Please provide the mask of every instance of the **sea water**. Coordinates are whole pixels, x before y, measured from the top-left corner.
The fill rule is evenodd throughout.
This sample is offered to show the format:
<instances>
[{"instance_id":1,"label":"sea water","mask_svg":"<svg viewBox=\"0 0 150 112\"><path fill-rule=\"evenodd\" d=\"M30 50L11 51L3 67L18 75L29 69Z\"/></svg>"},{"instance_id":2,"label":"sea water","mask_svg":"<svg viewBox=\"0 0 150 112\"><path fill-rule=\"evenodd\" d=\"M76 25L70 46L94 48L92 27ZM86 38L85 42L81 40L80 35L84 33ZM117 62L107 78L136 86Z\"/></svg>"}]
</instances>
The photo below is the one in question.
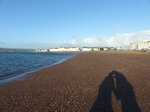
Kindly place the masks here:
<instances>
[{"instance_id":1,"label":"sea water","mask_svg":"<svg viewBox=\"0 0 150 112\"><path fill-rule=\"evenodd\" d=\"M12 81L12 80L16 80L16 79L25 75L28 73L35 71L36 71L45 67L51 66L62 62L76 55L73 53L50 53L52 52L46 53L39 53L31 52L33 53L27 52L0 52L0 84L1 84Z\"/></svg>"}]
</instances>

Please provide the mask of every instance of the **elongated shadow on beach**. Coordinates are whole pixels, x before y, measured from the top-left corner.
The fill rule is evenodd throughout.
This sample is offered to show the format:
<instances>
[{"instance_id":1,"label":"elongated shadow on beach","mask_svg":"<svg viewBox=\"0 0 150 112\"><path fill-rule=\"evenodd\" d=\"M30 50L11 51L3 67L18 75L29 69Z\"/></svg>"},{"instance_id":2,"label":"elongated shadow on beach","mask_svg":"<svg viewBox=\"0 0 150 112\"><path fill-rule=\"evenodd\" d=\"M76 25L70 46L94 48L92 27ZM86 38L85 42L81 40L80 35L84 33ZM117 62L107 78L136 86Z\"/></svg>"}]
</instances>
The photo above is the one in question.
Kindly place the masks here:
<instances>
[{"instance_id":1,"label":"elongated shadow on beach","mask_svg":"<svg viewBox=\"0 0 150 112\"><path fill-rule=\"evenodd\" d=\"M128 82L124 75L116 71L111 71L99 87L99 93L96 100L91 109L90 112L114 112L113 107L112 109L111 96L112 93L113 91L117 100L121 100L122 110L122 112L141 112L141 111L137 103L136 99L132 85Z\"/></svg>"}]
</instances>

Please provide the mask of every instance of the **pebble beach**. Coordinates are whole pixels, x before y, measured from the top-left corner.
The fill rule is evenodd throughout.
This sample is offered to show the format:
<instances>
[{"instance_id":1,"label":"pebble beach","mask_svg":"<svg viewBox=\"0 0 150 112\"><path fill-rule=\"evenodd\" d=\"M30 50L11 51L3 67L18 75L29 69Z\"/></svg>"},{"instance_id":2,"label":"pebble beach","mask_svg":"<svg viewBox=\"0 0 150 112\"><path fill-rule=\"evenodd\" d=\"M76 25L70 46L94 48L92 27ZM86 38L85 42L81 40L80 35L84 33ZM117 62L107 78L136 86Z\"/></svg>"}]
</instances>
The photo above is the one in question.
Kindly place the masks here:
<instances>
[{"instance_id":1,"label":"pebble beach","mask_svg":"<svg viewBox=\"0 0 150 112\"><path fill-rule=\"evenodd\" d=\"M49 67L45 68L33 73L28 74L23 80L17 80L0 86L0 112L104 112L120 112L124 111L133 112L149 112L150 108L150 53L142 52L83 52L79 52L73 57L62 63Z\"/></svg>"}]
</instances>

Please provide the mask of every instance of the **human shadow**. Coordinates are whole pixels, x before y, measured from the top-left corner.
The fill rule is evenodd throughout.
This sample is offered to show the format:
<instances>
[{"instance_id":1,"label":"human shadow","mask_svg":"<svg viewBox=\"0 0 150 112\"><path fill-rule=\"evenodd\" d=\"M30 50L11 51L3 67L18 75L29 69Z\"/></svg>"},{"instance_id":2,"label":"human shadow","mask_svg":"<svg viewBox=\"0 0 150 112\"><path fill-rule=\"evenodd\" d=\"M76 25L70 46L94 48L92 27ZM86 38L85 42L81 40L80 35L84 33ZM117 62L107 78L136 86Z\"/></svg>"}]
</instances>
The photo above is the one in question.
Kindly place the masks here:
<instances>
[{"instance_id":1,"label":"human shadow","mask_svg":"<svg viewBox=\"0 0 150 112\"><path fill-rule=\"evenodd\" d=\"M113 92L115 88L114 83L114 81L112 77L112 73L109 73L109 74L102 83L99 87L99 93L95 102L93 105L93 106L90 111L91 112L113 112L112 106L111 103L111 96L112 90Z\"/></svg>"},{"instance_id":2,"label":"human shadow","mask_svg":"<svg viewBox=\"0 0 150 112\"><path fill-rule=\"evenodd\" d=\"M137 103L133 88L132 86L127 80L124 76L124 75L116 71L111 71L99 87L99 93L96 100L91 109L90 112L114 112L113 107L112 109L111 96L111 95L113 91L117 100L121 100L122 110L122 112L141 112L141 111Z\"/></svg>"}]
</instances>

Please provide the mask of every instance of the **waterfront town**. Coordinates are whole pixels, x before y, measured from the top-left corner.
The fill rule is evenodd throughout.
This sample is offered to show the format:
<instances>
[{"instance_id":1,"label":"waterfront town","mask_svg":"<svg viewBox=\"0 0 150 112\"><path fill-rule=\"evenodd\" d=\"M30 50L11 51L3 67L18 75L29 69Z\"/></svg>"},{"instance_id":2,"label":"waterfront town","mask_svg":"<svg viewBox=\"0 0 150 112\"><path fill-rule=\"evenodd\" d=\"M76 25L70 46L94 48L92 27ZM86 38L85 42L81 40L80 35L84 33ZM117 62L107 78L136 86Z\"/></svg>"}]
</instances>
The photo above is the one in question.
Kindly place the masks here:
<instances>
[{"instance_id":1,"label":"waterfront town","mask_svg":"<svg viewBox=\"0 0 150 112\"><path fill-rule=\"evenodd\" d=\"M142 50L146 51L145 50L149 51L150 49L150 41L145 41L147 42L134 42L127 45L120 46L116 48L112 47L81 47L83 48L75 47L60 47L56 48L44 49L37 49L36 52L63 52L72 51L70 52L75 51L107 51L120 50L124 51L135 50Z\"/></svg>"},{"instance_id":2,"label":"waterfront town","mask_svg":"<svg viewBox=\"0 0 150 112\"><path fill-rule=\"evenodd\" d=\"M37 50L33 49L21 49L5 48L1 48L0 46L0 52L77 52L81 51L86 52L96 51L94 52L99 51L146 51L150 52L150 41L147 41L143 42L133 42L126 45L124 45L116 47L103 47L99 46L95 47L97 46L91 47L81 47L83 48L75 47L70 47L72 46L68 47L61 47L46 49L42 49L38 48Z\"/></svg>"}]
</instances>

